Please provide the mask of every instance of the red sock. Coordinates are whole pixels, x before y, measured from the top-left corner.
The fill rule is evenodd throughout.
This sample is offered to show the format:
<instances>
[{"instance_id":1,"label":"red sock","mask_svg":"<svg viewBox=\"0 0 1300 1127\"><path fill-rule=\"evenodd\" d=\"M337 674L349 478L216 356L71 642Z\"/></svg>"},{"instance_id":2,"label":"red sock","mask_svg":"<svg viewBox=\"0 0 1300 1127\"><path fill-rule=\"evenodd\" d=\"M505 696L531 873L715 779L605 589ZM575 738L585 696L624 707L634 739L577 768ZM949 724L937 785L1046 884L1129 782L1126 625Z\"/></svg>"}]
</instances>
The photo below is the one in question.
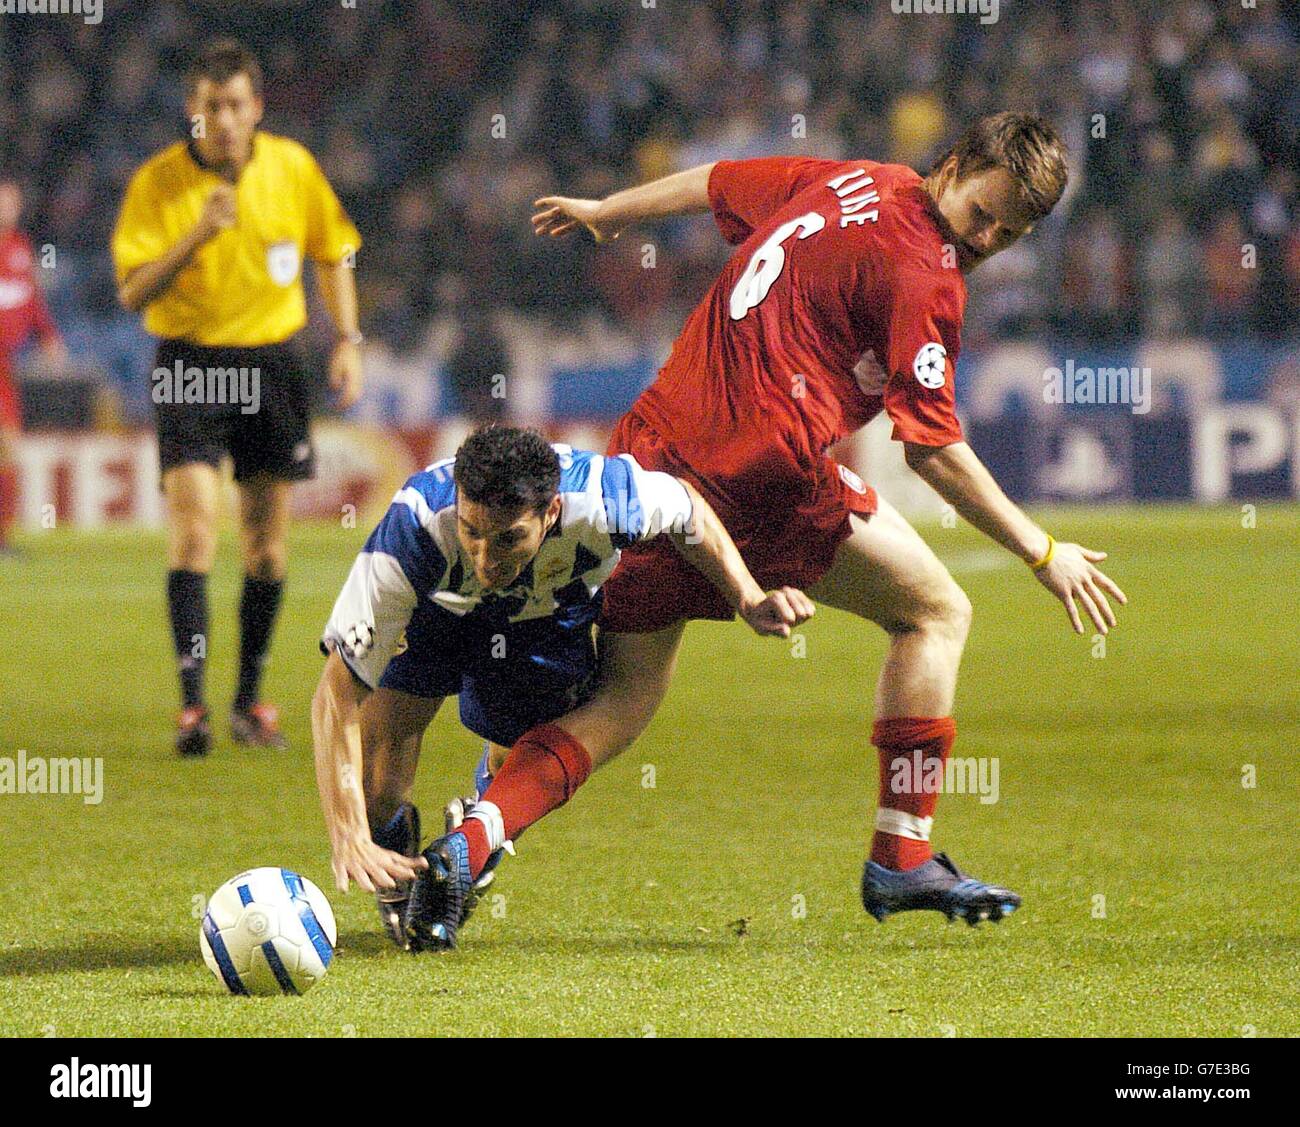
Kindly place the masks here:
<instances>
[{"instance_id":1,"label":"red sock","mask_svg":"<svg viewBox=\"0 0 1300 1127\"><path fill-rule=\"evenodd\" d=\"M569 800L591 773L591 758L581 743L557 725L547 723L531 728L515 743L475 810L460 828L469 845L470 870L475 879L481 873L489 855L505 841L514 839L523 830Z\"/></svg>"},{"instance_id":2,"label":"red sock","mask_svg":"<svg viewBox=\"0 0 1300 1127\"><path fill-rule=\"evenodd\" d=\"M905 870L919 866L932 857L929 841L930 828L943 779L943 766L957 734L953 718L909 718L878 719L873 727L872 742L878 749L880 765L880 791L870 859L888 869Z\"/></svg>"},{"instance_id":3,"label":"red sock","mask_svg":"<svg viewBox=\"0 0 1300 1127\"><path fill-rule=\"evenodd\" d=\"M16 468L4 464L0 469L0 547L7 544L9 530L16 516L18 484Z\"/></svg>"}]
</instances>

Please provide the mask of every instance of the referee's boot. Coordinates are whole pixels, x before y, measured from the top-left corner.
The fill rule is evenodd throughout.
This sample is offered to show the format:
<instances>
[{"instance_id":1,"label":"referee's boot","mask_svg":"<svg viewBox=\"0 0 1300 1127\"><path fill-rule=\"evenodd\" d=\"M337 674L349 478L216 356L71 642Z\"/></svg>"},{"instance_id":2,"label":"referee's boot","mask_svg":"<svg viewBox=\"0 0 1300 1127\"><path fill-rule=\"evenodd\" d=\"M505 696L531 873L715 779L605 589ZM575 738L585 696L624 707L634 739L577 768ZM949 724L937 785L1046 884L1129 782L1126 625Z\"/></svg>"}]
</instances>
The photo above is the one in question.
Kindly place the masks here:
<instances>
[{"instance_id":1,"label":"referee's boot","mask_svg":"<svg viewBox=\"0 0 1300 1127\"><path fill-rule=\"evenodd\" d=\"M208 710L201 705L184 708L178 718L175 745L179 754L184 757L200 757L208 755L211 745L211 729L209 721Z\"/></svg>"},{"instance_id":2,"label":"referee's boot","mask_svg":"<svg viewBox=\"0 0 1300 1127\"><path fill-rule=\"evenodd\" d=\"M232 739L236 744L278 749L287 748L287 741L280 730L278 709L273 705L259 702L246 709L232 709L230 716L230 731Z\"/></svg>"}]
</instances>

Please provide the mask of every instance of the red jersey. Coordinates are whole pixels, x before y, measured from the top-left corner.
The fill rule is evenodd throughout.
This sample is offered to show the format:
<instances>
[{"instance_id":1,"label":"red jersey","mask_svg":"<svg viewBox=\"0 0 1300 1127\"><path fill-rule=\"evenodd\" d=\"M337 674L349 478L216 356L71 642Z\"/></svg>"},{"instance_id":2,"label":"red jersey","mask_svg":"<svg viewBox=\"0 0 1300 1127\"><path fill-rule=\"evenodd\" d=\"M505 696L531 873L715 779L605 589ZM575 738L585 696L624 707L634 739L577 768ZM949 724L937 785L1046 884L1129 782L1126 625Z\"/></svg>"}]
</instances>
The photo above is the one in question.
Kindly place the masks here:
<instances>
[{"instance_id":1,"label":"red jersey","mask_svg":"<svg viewBox=\"0 0 1300 1127\"><path fill-rule=\"evenodd\" d=\"M0 234L0 370L6 370L11 357L33 332L43 341L58 337L58 332L50 315L35 275L33 254L28 239L15 228Z\"/></svg>"},{"instance_id":2,"label":"red jersey","mask_svg":"<svg viewBox=\"0 0 1300 1127\"><path fill-rule=\"evenodd\" d=\"M740 247L688 320L659 376L617 425L609 452L631 452L642 465L686 478L699 489L723 520L760 586L812 586L826 573L856 514L865 518L878 509L875 492L825 452L885 409L893 421L895 439L938 447L962 439L954 411L953 378L967 289L920 176L904 166L796 158L764 158L716 164L708 184L711 207L724 237ZM652 632L680 618L727 618L732 614L723 596L670 546L652 544L628 550L606 586L602 627L613 631Z\"/></svg>"},{"instance_id":3,"label":"red jersey","mask_svg":"<svg viewBox=\"0 0 1300 1127\"><path fill-rule=\"evenodd\" d=\"M750 429L783 435L817 456L885 410L893 421L896 440L944 446L962 438L954 411L953 376L967 289L920 176L908 167L870 162L777 157L717 163L708 179L709 200L722 235L739 248L687 322L656 382L644 392L633 410L661 434L679 443L694 434L714 445L723 434Z\"/></svg>"}]
</instances>

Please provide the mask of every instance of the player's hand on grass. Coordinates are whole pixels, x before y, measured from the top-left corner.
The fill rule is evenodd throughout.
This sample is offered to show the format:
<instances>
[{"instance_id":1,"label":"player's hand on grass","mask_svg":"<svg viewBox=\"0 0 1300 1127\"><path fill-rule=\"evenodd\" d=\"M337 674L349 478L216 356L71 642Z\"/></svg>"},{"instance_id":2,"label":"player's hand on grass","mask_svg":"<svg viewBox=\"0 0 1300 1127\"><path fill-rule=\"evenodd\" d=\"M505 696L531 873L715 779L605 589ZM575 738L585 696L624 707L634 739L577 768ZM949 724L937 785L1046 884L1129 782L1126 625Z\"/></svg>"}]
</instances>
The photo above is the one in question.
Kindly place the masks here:
<instances>
[{"instance_id":1,"label":"player's hand on grass","mask_svg":"<svg viewBox=\"0 0 1300 1127\"><path fill-rule=\"evenodd\" d=\"M598 243L612 240L618 237L620 230L603 220L601 215L602 201L554 196L536 199L534 205L538 209L532 217L534 235L541 236L559 237L568 233L580 225L585 227Z\"/></svg>"},{"instance_id":2,"label":"player's hand on grass","mask_svg":"<svg viewBox=\"0 0 1300 1127\"><path fill-rule=\"evenodd\" d=\"M337 343L331 356L329 367L329 384L334 396L336 407L340 410L346 410L358 401L362 392L362 367L360 346L352 340L343 339Z\"/></svg>"},{"instance_id":3,"label":"player's hand on grass","mask_svg":"<svg viewBox=\"0 0 1300 1127\"><path fill-rule=\"evenodd\" d=\"M741 607L740 614L752 629L761 636L789 637L792 629L806 621L815 613L815 607L811 600L800 590L790 587L784 587L767 593L761 600Z\"/></svg>"},{"instance_id":4,"label":"player's hand on grass","mask_svg":"<svg viewBox=\"0 0 1300 1127\"><path fill-rule=\"evenodd\" d=\"M200 232L205 241L236 225L236 192L234 186L227 184L221 184L214 188L207 197L199 221Z\"/></svg>"},{"instance_id":5,"label":"player's hand on grass","mask_svg":"<svg viewBox=\"0 0 1300 1127\"><path fill-rule=\"evenodd\" d=\"M340 891L347 892L351 879L369 893L395 887L398 882L414 879L419 870L427 869L428 863L424 857L408 857L378 846L367 836L363 839L345 839L334 843L331 862L336 885Z\"/></svg>"},{"instance_id":6,"label":"player's hand on grass","mask_svg":"<svg viewBox=\"0 0 1300 1127\"><path fill-rule=\"evenodd\" d=\"M1127 603L1127 598L1120 588L1095 565L1108 555L1073 543L1056 543L1053 558L1035 573L1040 582L1064 604L1075 632L1082 635L1084 629L1079 610L1081 605L1100 633L1104 635L1118 622L1106 595L1112 596L1122 605Z\"/></svg>"}]
</instances>

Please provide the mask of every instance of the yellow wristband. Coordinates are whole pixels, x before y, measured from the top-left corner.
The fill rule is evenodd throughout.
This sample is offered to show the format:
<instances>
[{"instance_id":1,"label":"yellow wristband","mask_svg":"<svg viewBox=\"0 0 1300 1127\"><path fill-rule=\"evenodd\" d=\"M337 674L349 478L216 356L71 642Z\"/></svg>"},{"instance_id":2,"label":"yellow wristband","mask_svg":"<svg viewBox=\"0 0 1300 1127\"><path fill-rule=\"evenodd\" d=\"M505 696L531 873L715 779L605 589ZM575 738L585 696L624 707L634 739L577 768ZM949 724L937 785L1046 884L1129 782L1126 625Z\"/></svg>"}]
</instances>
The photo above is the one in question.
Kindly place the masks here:
<instances>
[{"instance_id":1,"label":"yellow wristband","mask_svg":"<svg viewBox=\"0 0 1300 1127\"><path fill-rule=\"evenodd\" d=\"M1054 557L1056 545L1055 539L1048 533L1048 543L1046 551L1042 558L1035 562L1029 565L1032 571L1037 572L1051 563Z\"/></svg>"}]
</instances>

